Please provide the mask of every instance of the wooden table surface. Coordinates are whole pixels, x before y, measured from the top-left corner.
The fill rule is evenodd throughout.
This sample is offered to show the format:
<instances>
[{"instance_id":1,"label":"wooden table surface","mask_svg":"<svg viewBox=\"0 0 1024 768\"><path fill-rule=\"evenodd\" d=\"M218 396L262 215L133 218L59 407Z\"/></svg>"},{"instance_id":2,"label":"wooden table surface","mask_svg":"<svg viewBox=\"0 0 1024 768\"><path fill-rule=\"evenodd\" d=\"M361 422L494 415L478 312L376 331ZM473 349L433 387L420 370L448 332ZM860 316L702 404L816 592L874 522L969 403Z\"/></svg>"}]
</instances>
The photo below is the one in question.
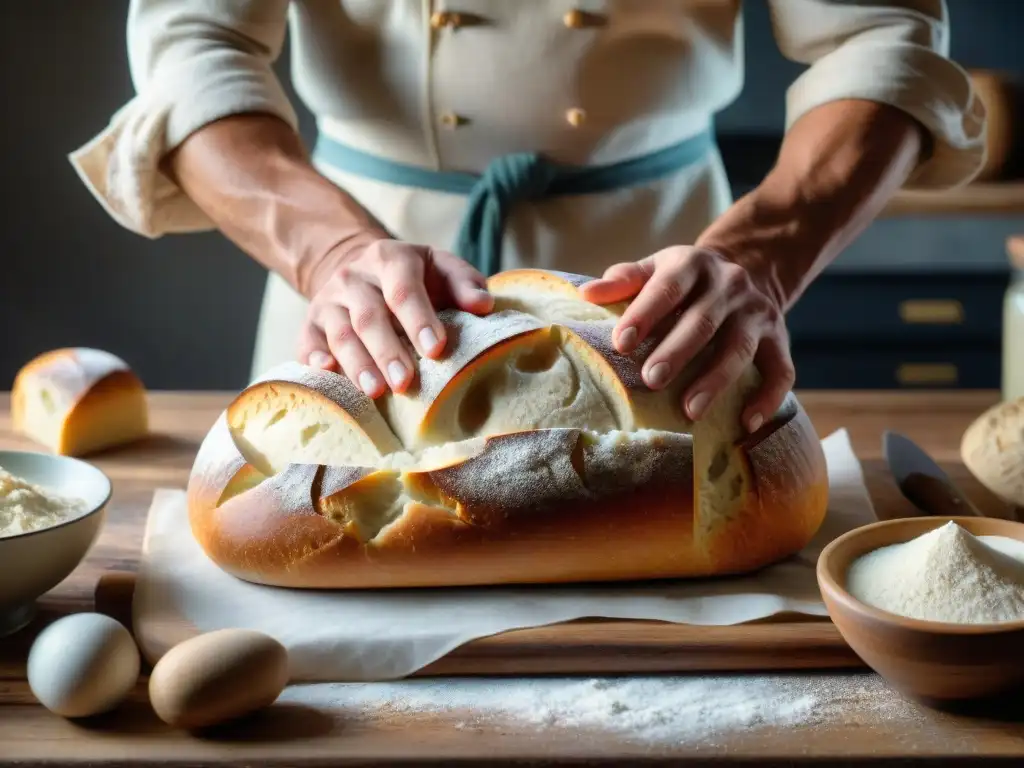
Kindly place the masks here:
<instances>
[{"instance_id":1,"label":"wooden table surface","mask_svg":"<svg viewBox=\"0 0 1024 768\"><path fill-rule=\"evenodd\" d=\"M478 717L472 712L401 711L387 706L351 709L294 697L246 721L200 736L173 731L161 725L148 706L143 683L121 709L88 723L71 723L49 713L37 704L25 681L25 662L30 641L46 623L66 613L92 609L95 586L103 573L135 570L146 511L155 487L183 487L199 442L231 395L227 393L155 393L151 395L153 437L143 444L92 459L112 479L115 489L105 530L89 557L65 582L41 599L39 617L28 630L0 642L0 764L35 765L78 764L187 766L228 764L289 766L394 764L411 765L524 764L661 764L858 765L863 763L974 765L981 761L1024 766L1024 704L982 714L956 715L935 712L901 700L871 673L771 675L745 681L750 687L774 682L788 690L813 694L830 712L800 726L747 725L700 738L679 737L678 743L651 742L619 734L556 725L544 728ZM958 458L958 442L965 427L998 396L989 392L937 393L806 392L800 396L822 437L843 426L849 430L879 516L893 517L912 513L898 494L881 461L880 435L885 428L903 432L927 448L987 514L1006 515L1004 508L967 475ZM33 448L10 432L8 397L0 394L0 448Z\"/></svg>"}]
</instances>

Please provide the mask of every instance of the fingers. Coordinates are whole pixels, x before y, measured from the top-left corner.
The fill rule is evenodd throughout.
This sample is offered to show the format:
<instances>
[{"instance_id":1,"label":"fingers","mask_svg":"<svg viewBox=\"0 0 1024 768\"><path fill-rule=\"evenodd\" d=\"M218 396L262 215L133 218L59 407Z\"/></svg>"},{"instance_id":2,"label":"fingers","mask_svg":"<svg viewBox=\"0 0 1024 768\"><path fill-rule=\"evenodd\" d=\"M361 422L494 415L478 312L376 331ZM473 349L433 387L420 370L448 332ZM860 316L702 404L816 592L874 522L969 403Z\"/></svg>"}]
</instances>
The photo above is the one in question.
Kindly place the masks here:
<instances>
[{"instance_id":1,"label":"fingers","mask_svg":"<svg viewBox=\"0 0 1024 768\"><path fill-rule=\"evenodd\" d=\"M762 338L756 333L756 327L735 316L728 320L722 328L721 335L717 348L699 377L688 387L683 396L683 406L688 416L695 420L701 418L717 395L738 381L743 373L752 363Z\"/></svg>"},{"instance_id":2,"label":"fingers","mask_svg":"<svg viewBox=\"0 0 1024 768\"><path fill-rule=\"evenodd\" d=\"M653 265L648 259L640 262L630 262L613 265L606 270L602 278L593 280L581 286L579 290L583 299L598 304L608 304L626 300L636 295L653 274Z\"/></svg>"},{"instance_id":3,"label":"fingers","mask_svg":"<svg viewBox=\"0 0 1024 768\"><path fill-rule=\"evenodd\" d=\"M643 366L642 375L647 386L653 389L660 389L668 385L713 339L727 318L730 308L719 294L708 290L684 312L677 323L648 357Z\"/></svg>"},{"instance_id":4,"label":"fingers","mask_svg":"<svg viewBox=\"0 0 1024 768\"><path fill-rule=\"evenodd\" d=\"M297 357L299 361L313 367L325 370L337 371L338 363L332 354L324 332L320 327L307 319L302 325L299 335Z\"/></svg>"},{"instance_id":5,"label":"fingers","mask_svg":"<svg viewBox=\"0 0 1024 768\"><path fill-rule=\"evenodd\" d=\"M337 360L343 374L353 382L357 384L368 397L375 398L381 395L386 389L386 385L378 367L356 334L352 326L348 310L336 304L329 304L319 310L317 321L323 329L322 334L329 346L331 355Z\"/></svg>"},{"instance_id":6,"label":"fingers","mask_svg":"<svg viewBox=\"0 0 1024 768\"><path fill-rule=\"evenodd\" d=\"M762 382L759 388L751 395L741 418L748 431L754 432L776 413L795 384L795 368L789 348L788 337L766 336L762 340L754 359L754 363L762 377Z\"/></svg>"},{"instance_id":7,"label":"fingers","mask_svg":"<svg viewBox=\"0 0 1024 768\"><path fill-rule=\"evenodd\" d=\"M391 323L391 312L382 295L375 287L356 277L342 280L341 304L348 310L352 329L373 360L379 372L383 373L393 392L403 392L411 382L414 370L411 356ZM327 338L331 342L331 333Z\"/></svg>"},{"instance_id":8,"label":"fingers","mask_svg":"<svg viewBox=\"0 0 1024 768\"><path fill-rule=\"evenodd\" d=\"M612 336L617 349L622 354L630 353L648 336L653 328L682 304L690 295L703 272L697 266L684 263L675 268L658 269L645 284L623 313Z\"/></svg>"},{"instance_id":9,"label":"fingers","mask_svg":"<svg viewBox=\"0 0 1024 768\"><path fill-rule=\"evenodd\" d=\"M479 315L488 314L494 307L494 296L487 291L486 279L481 273L466 262L449 252L436 250L431 253L434 270L442 284L441 289L457 308Z\"/></svg>"},{"instance_id":10,"label":"fingers","mask_svg":"<svg viewBox=\"0 0 1024 768\"><path fill-rule=\"evenodd\" d=\"M427 291L424 260L418 256L411 258L404 255L385 259L380 276L381 292L388 308L398 320L401 327L420 353L426 357L436 358L443 352L446 340L445 330L436 313Z\"/></svg>"},{"instance_id":11,"label":"fingers","mask_svg":"<svg viewBox=\"0 0 1024 768\"><path fill-rule=\"evenodd\" d=\"M487 284L477 271L446 253L441 259L445 273L443 290L437 291L438 272L430 249L393 241L380 241L370 245L360 256L333 274L311 303L310 328L304 329L299 348L307 360L326 364L330 356L346 376L355 382L371 397L380 396L389 386L393 392L404 392L415 378L414 353L436 359L445 351L446 329L437 316L432 295L454 293L473 309L488 311L494 300L482 287Z\"/></svg>"}]
</instances>

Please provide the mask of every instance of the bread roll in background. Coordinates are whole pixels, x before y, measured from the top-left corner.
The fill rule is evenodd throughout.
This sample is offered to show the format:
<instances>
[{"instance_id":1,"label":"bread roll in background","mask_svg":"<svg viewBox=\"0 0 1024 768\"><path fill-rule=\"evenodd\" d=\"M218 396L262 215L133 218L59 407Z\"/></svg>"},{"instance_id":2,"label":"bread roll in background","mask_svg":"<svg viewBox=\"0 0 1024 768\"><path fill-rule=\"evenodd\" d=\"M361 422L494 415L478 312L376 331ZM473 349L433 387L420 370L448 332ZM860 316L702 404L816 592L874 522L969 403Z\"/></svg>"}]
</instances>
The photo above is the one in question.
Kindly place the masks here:
<instances>
[{"instance_id":1,"label":"bread roll in background","mask_svg":"<svg viewBox=\"0 0 1024 768\"><path fill-rule=\"evenodd\" d=\"M111 353L91 348L64 348L42 354L25 365L16 376L12 389L12 418L14 430L59 455L82 456L138 440L148 433L148 411L145 386L126 362Z\"/></svg>"},{"instance_id":2,"label":"bread roll in background","mask_svg":"<svg viewBox=\"0 0 1024 768\"><path fill-rule=\"evenodd\" d=\"M995 404L980 415L964 432L960 447L961 457L968 470L990 491L1004 501L1017 507L1024 507L1024 397Z\"/></svg>"},{"instance_id":3,"label":"bread roll in background","mask_svg":"<svg viewBox=\"0 0 1024 768\"><path fill-rule=\"evenodd\" d=\"M975 178L974 182L995 182L1021 178L1024 173L1024 150L1021 139L1024 134L1024 81L1016 72L973 69L968 72L975 93L986 109L986 158L982 168Z\"/></svg>"},{"instance_id":4,"label":"bread roll in background","mask_svg":"<svg viewBox=\"0 0 1024 768\"><path fill-rule=\"evenodd\" d=\"M456 311L441 312L450 340L444 360L418 359L417 385L405 393L370 400L342 375L290 363L273 369L242 391L219 417L198 452L189 483L190 526L201 548L225 571L252 582L299 588L386 588L700 577L753 571L801 550L824 520L828 494L824 455L814 428L794 396L753 436L744 432L739 419L744 398L761 380L753 368L694 425L683 414L679 400L693 368L662 392L646 388L639 369L664 329L630 356L616 353L610 336L624 305L599 306L583 301L576 290L588 277L531 269L502 272L488 282L497 299L494 311L483 318Z\"/></svg>"}]
</instances>

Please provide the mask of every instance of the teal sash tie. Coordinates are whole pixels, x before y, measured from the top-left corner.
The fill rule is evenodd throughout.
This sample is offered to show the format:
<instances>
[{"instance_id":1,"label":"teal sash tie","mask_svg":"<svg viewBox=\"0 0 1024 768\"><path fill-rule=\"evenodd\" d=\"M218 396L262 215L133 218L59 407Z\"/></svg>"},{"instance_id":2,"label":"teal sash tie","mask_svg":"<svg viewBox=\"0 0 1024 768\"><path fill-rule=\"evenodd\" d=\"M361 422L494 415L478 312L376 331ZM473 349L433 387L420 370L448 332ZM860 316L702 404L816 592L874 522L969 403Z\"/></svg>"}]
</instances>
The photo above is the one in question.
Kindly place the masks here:
<instances>
[{"instance_id":1,"label":"teal sash tie","mask_svg":"<svg viewBox=\"0 0 1024 768\"><path fill-rule=\"evenodd\" d=\"M594 194L651 182L676 172L704 158L714 146L714 133L709 130L653 153L612 164L596 166L569 166L557 164L536 153L517 153L496 157L480 175L461 172L438 171L389 160L346 146L320 133L313 156L317 162L351 174L397 185L468 196L467 207L453 250L488 277L501 269L501 251L505 222L512 207L516 202L537 200L552 196Z\"/></svg>"}]
</instances>

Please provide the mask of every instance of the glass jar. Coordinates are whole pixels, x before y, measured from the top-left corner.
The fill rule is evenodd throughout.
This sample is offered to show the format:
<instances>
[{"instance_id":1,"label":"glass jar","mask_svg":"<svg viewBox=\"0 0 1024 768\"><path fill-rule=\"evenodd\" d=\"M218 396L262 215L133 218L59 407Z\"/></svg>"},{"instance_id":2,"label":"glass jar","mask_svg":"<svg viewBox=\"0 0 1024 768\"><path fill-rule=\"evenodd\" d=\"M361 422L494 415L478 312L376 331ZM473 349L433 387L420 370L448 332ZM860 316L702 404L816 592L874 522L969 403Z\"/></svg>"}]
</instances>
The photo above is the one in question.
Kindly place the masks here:
<instances>
[{"instance_id":1,"label":"glass jar","mask_svg":"<svg viewBox=\"0 0 1024 768\"><path fill-rule=\"evenodd\" d=\"M1003 312L1002 365L1002 397L1004 401L1024 397L1024 237L1015 237L1010 239L1007 249L1010 257L1011 265L1010 282L1005 293Z\"/></svg>"}]
</instances>

